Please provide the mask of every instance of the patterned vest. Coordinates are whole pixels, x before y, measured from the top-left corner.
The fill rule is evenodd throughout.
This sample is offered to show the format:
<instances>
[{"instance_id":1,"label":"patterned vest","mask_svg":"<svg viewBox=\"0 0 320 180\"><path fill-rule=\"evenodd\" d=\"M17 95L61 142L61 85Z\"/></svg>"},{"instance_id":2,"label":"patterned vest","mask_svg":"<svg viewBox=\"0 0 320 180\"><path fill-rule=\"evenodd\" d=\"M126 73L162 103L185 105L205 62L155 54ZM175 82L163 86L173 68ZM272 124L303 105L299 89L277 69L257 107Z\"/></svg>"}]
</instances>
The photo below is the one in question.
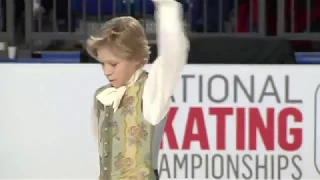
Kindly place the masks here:
<instances>
[{"instance_id":1,"label":"patterned vest","mask_svg":"<svg viewBox=\"0 0 320 180\"><path fill-rule=\"evenodd\" d=\"M96 101L96 113L98 120L100 159L100 179L107 180L154 180L155 178L152 165L152 143L154 132L154 126L144 120L142 112L142 97L144 84L147 78L147 73L144 71L133 85L127 88L126 92L121 102L118 110L114 112L112 105L105 107L100 103ZM100 88L100 92L109 86Z\"/></svg>"}]
</instances>

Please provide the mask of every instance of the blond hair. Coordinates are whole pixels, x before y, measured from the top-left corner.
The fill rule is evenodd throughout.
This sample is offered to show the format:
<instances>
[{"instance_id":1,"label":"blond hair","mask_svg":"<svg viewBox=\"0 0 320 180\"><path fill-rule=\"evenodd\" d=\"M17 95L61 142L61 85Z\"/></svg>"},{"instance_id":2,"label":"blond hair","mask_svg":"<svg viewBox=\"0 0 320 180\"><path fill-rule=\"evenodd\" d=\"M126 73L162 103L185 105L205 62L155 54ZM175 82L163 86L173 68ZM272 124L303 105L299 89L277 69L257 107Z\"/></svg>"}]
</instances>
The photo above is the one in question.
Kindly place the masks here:
<instances>
[{"instance_id":1,"label":"blond hair","mask_svg":"<svg viewBox=\"0 0 320 180\"><path fill-rule=\"evenodd\" d=\"M116 55L127 60L143 60L147 62L149 59L150 52L146 35L143 27L139 21L132 17L128 16L122 17L117 17L110 20L105 23L99 30L96 34L90 36L87 41L87 51L93 58L97 59L97 50L102 47L106 47L110 49Z\"/></svg>"}]
</instances>

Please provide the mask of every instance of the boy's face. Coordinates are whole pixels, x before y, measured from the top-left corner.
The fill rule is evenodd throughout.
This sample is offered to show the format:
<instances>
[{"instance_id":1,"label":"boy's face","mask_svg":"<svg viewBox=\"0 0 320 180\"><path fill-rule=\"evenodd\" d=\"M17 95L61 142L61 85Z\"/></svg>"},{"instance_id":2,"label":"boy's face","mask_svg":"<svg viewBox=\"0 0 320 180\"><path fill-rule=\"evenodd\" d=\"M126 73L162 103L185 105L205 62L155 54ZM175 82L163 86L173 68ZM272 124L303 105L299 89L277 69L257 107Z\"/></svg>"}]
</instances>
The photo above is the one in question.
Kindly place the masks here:
<instances>
[{"instance_id":1,"label":"boy's face","mask_svg":"<svg viewBox=\"0 0 320 180\"><path fill-rule=\"evenodd\" d=\"M111 50L106 47L102 47L97 50L97 54L98 60L102 65L103 70L105 75L108 79L113 87L118 88L126 84L135 72L139 66L140 63L136 62L138 61L130 61L117 57Z\"/></svg>"}]
</instances>

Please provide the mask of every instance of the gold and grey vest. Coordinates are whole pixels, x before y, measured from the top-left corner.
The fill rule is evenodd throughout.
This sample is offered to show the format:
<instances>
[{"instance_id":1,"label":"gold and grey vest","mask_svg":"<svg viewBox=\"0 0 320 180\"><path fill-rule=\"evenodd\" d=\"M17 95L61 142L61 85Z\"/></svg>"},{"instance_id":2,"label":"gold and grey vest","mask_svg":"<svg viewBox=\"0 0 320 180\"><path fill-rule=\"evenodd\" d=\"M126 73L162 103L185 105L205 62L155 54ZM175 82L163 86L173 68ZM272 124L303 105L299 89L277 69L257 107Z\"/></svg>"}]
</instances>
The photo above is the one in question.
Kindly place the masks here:
<instances>
[{"instance_id":1,"label":"gold and grey vest","mask_svg":"<svg viewBox=\"0 0 320 180\"><path fill-rule=\"evenodd\" d=\"M115 113L112 107L113 105L105 107L96 100L96 111L98 119L98 131L100 155L100 179L107 180L155 180L155 176L152 165L152 144L155 127L144 119L142 112L142 97L144 84L147 78L147 73L144 71L133 85L128 87L117 111ZM100 92L109 87L108 86L98 89Z\"/></svg>"}]
</instances>

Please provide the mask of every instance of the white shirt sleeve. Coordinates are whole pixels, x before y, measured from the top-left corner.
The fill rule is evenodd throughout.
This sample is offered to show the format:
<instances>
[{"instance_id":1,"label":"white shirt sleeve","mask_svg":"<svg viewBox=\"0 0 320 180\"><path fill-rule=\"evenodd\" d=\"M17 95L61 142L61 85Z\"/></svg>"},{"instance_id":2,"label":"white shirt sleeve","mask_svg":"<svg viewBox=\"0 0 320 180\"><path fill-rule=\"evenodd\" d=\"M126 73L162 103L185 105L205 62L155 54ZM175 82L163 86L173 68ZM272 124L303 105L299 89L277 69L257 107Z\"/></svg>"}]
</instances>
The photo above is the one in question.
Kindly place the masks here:
<instances>
[{"instance_id":1,"label":"white shirt sleeve","mask_svg":"<svg viewBox=\"0 0 320 180\"><path fill-rule=\"evenodd\" d=\"M173 94L176 85L180 79L180 75L187 61L189 48L189 42L184 32L184 28L181 4L173 0L155 0L156 12L157 34L158 56L151 68L148 78L145 83L143 97L143 114L145 119L154 125L158 124L164 117L167 113L170 107L170 98Z\"/></svg>"}]
</instances>

